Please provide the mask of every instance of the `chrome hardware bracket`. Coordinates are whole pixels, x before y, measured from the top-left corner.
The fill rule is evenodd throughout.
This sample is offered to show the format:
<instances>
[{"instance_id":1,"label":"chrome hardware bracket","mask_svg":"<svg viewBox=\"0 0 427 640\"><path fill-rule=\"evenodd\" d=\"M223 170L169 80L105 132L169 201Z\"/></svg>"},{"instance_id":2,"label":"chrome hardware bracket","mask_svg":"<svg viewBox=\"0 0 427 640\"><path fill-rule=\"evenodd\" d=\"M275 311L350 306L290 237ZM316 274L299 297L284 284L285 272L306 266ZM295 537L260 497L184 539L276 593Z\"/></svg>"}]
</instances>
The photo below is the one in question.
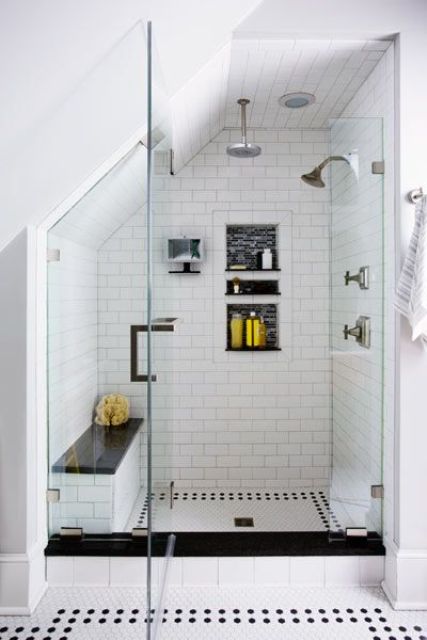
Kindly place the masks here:
<instances>
[{"instance_id":1,"label":"chrome hardware bracket","mask_svg":"<svg viewBox=\"0 0 427 640\"><path fill-rule=\"evenodd\" d=\"M59 262L60 260L60 250L55 248L48 248L46 254L46 258L47 262Z\"/></svg>"},{"instance_id":2,"label":"chrome hardware bracket","mask_svg":"<svg viewBox=\"0 0 427 640\"><path fill-rule=\"evenodd\" d=\"M371 171L373 175L377 174L381 175L384 174L385 170L384 161L382 160L380 161L373 161L371 165Z\"/></svg>"},{"instance_id":3,"label":"chrome hardware bracket","mask_svg":"<svg viewBox=\"0 0 427 640\"><path fill-rule=\"evenodd\" d=\"M174 150L171 148L169 151L169 171L170 175L175 175L174 164Z\"/></svg>"},{"instance_id":4,"label":"chrome hardware bracket","mask_svg":"<svg viewBox=\"0 0 427 640\"><path fill-rule=\"evenodd\" d=\"M381 484L377 485L372 485L371 488L371 497L375 499L379 499L384 498L384 486Z\"/></svg>"},{"instance_id":5,"label":"chrome hardware bracket","mask_svg":"<svg viewBox=\"0 0 427 640\"><path fill-rule=\"evenodd\" d=\"M136 527L132 529L131 534L132 538L143 539L147 538L148 534L148 532L147 528L140 527Z\"/></svg>"},{"instance_id":6,"label":"chrome hardware bracket","mask_svg":"<svg viewBox=\"0 0 427 640\"><path fill-rule=\"evenodd\" d=\"M81 527L61 527L60 530L60 537L63 538L68 538L81 539L83 536L83 528Z\"/></svg>"},{"instance_id":7,"label":"chrome hardware bracket","mask_svg":"<svg viewBox=\"0 0 427 640\"><path fill-rule=\"evenodd\" d=\"M170 484L170 509L173 509L174 503L174 481L171 481Z\"/></svg>"},{"instance_id":8,"label":"chrome hardware bracket","mask_svg":"<svg viewBox=\"0 0 427 640\"><path fill-rule=\"evenodd\" d=\"M346 538L367 538L368 533L366 528L364 527L348 527L347 526L345 536L346 534Z\"/></svg>"},{"instance_id":9,"label":"chrome hardware bracket","mask_svg":"<svg viewBox=\"0 0 427 640\"><path fill-rule=\"evenodd\" d=\"M344 335L344 339L347 340L349 336L353 336L358 344L365 348L370 348L370 318L366 316L359 316L356 321L356 327L351 328L346 324L343 331Z\"/></svg>"},{"instance_id":10,"label":"chrome hardware bracket","mask_svg":"<svg viewBox=\"0 0 427 640\"><path fill-rule=\"evenodd\" d=\"M365 290L369 289L369 266L361 266L357 274L353 275L350 275L350 271L346 271L344 278L345 280L345 286L348 286L351 281L357 282L359 284L359 288Z\"/></svg>"},{"instance_id":11,"label":"chrome hardware bracket","mask_svg":"<svg viewBox=\"0 0 427 640\"><path fill-rule=\"evenodd\" d=\"M56 503L60 501L60 489L53 489L49 488L46 492L46 498L48 503Z\"/></svg>"}]
</instances>

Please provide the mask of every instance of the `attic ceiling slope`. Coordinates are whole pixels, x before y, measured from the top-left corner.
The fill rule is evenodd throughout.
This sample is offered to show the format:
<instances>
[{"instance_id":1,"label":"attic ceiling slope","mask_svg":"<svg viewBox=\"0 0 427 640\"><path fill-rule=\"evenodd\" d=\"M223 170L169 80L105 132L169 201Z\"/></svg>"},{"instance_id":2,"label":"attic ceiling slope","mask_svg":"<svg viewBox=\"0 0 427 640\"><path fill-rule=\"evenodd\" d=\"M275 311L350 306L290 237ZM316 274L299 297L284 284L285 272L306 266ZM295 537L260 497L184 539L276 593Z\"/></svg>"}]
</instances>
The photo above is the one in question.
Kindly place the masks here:
<instances>
[{"instance_id":1,"label":"attic ceiling slope","mask_svg":"<svg viewBox=\"0 0 427 640\"><path fill-rule=\"evenodd\" d=\"M230 62L230 44L226 44L188 83L171 98L171 113L173 133L174 165L176 173L186 164L211 140L224 128L227 93L227 85Z\"/></svg>"},{"instance_id":2,"label":"attic ceiling slope","mask_svg":"<svg viewBox=\"0 0 427 640\"><path fill-rule=\"evenodd\" d=\"M144 124L139 101L144 98L143 77L144 61L133 49L124 64L108 56L118 43L141 21L153 20L155 40L166 80L170 82L169 95L175 92L230 39L231 32L259 4L261 0L207 0L203 3L196 0L124 0L106 5L102 0L63 0L59 4L48 0L39 0L36 10L30 0L20 3L2 3L0 7L0 32L2 77L12 80L11 89L4 94L0 109L0 137L9 144L1 146L0 159L5 169L0 177L0 209L5 213L0 219L0 251L26 224L38 225L90 175ZM107 86L96 87L89 76L96 64L108 79ZM69 94L74 93L72 105Z\"/></svg>"},{"instance_id":3,"label":"attic ceiling slope","mask_svg":"<svg viewBox=\"0 0 427 640\"><path fill-rule=\"evenodd\" d=\"M374 68L390 44L390 41L364 40L294 40L272 39L247 39L237 38L232 43L225 123L225 127L239 127L239 111L235 102L242 96L250 99L247 116L248 126L254 128L324 128L329 126L329 120L338 117ZM283 94L300 91L315 94L315 103L300 109L290 109L279 105L278 100Z\"/></svg>"}]
</instances>

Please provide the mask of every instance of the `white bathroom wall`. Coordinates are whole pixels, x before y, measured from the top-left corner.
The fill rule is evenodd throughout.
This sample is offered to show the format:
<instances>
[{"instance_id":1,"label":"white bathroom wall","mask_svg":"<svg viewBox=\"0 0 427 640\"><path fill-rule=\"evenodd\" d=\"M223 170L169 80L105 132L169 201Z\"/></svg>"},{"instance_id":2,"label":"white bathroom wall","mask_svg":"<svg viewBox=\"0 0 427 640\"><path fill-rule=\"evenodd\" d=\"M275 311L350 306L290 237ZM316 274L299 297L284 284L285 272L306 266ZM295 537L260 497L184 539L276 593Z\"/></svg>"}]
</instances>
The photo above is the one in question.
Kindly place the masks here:
<instances>
[{"instance_id":1,"label":"white bathroom wall","mask_svg":"<svg viewBox=\"0 0 427 640\"><path fill-rule=\"evenodd\" d=\"M97 394L97 250L56 235L52 231L49 235L49 248L60 250L60 260L48 262L48 358L50 463L54 464L57 460L91 424Z\"/></svg>"},{"instance_id":2,"label":"white bathroom wall","mask_svg":"<svg viewBox=\"0 0 427 640\"><path fill-rule=\"evenodd\" d=\"M330 466L329 279L329 191L313 189L303 184L299 177L329 154L328 130L251 130L248 136L262 146L264 153L254 160L233 160L224 152L227 143L238 139L238 130L224 130L176 176L158 180L154 218L155 314L177 316L181 322L173 336L155 335L155 370L160 377L155 386L155 439L154 462L157 478L169 478L168 463L173 465L172 476L179 485L326 486ZM282 304L281 352L259 354L225 353L225 272L224 238L227 215L230 222L281 221L283 257L281 277ZM99 251L99 393L118 391L130 396L133 415L143 412L144 385L129 383L129 325L143 322L145 273L145 222L142 211L129 220ZM196 234L206 241L206 260L201 266L200 276L169 275L164 250L166 238L183 234Z\"/></svg>"},{"instance_id":3,"label":"white bathroom wall","mask_svg":"<svg viewBox=\"0 0 427 640\"><path fill-rule=\"evenodd\" d=\"M363 371L365 358L359 357L359 364L348 370L354 378L355 372L363 374L362 385L363 404L368 407L371 426L361 447L356 447L356 439L348 438L349 455L346 463L355 468L362 453L367 476L373 479L380 476L374 467L381 463L378 450L378 431L383 418L384 442L384 459L385 509L384 533L388 536L393 530L394 446L395 395L394 378L395 356L395 316L393 305L395 274L394 163L394 47L390 47L375 69L344 110L343 117L382 117L383 141L383 157L385 161L383 212L378 207L378 203L365 200L364 205L370 208L371 214L358 231L345 224L342 230L347 232L346 241L359 237L360 254L349 257L351 264L346 268L362 266L364 249L369 249L368 231L373 229L378 231L381 224L379 216L383 215L384 241L384 400L383 404L384 416L378 415L380 370L381 362L376 358L370 371ZM357 291L358 311L371 315L374 310L371 296ZM335 488L341 495L351 495L351 491L341 474L341 480ZM374 266L372 287L377 288L381 265L377 262ZM343 457L335 449L333 467L343 469ZM381 150L372 148L372 159L380 159ZM373 346L379 349L377 328L373 327L375 342ZM365 147L369 131L362 131L361 136ZM365 178L364 185L360 184L361 190L367 193L369 185ZM372 130L372 145L378 136ZM371 252L370 257L380 258L375 252ZM381 240L377 235L376 244L379 248ZM340 427L338 416L333 425ZM345 255L345 248L339 253L343 259ZM375 196L376 190L371 188L371 196ZM362 123L355 120L355 125L360 127ZM369 403L367 393L373 395ZM358 358L352 358L352 366ZM353 138L353 142L357 145L357 140Z\"/></svg>"}]
</instances>

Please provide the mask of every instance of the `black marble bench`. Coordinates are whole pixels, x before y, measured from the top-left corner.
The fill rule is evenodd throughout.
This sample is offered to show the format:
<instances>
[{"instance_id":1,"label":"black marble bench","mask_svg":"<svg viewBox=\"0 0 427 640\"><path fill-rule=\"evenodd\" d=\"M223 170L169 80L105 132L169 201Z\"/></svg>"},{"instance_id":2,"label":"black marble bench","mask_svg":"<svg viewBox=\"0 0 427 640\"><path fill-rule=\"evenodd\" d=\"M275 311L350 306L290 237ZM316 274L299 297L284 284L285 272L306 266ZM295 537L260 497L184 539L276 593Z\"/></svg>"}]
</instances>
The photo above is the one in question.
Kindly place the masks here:
<instances>
[{"instance_id":1,"label":"black marble bench","mask_svg":"<svg viewBox=\"0 0 427 640\"><path fill-rule=\"evenodd\" d=\"M92 474L100 474L111 475L115 474L121 462L133 441L143 422L142 418L130 418L124 425L107 427L93 423L57 461L52 467L52 471L59 473Z\"/></svg>"}]
</instances>

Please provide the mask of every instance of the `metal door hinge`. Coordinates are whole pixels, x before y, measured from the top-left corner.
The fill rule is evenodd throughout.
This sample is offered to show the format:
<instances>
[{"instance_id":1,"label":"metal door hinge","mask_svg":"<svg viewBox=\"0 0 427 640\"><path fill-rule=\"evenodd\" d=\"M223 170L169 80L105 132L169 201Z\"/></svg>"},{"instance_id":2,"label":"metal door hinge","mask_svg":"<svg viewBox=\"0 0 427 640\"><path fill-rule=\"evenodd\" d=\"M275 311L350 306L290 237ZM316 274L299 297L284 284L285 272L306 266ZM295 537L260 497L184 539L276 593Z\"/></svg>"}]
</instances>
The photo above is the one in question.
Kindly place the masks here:
<instances>
[{"instance_id":1,"label":"metal door hinge","mask_svg":"<svg viewBox=\"0 0 427 640\"><path fill-rule=\"evenodd\" d=\"M174 503L174 481L171 481L170 484L170 509L173 509Z\"/></svg>"},{"instance_id":2,"label":"metal door hinge","mask_svg":"<svg viewBox=\"0 0 427 640\"><path fill-rule=\"evenodd\" d=\"M384 487L381 483L377 485L372 485L371 488L371 497L376 499L380 498L384 498Z\"/></svg>"},{"instance_id":3,"label":"metal door hinge","mask_svg":"<svg viewBox=\"0 0 427 640\"><path fill-rule=\"evenodd\" d=\"M384 174L385 170L385 168L384 161L373 161L371 167L372 174L380 174L380 175Z\"/></svg>"},{"instance_id":4,"label":"metal door hinge","mask_svg":"<svg viewBox=\"0 0 427 640\"><path fill-rule=\"evenodd\" d=\"M47 489L46 494L47 502L50 503L56 503L60 501L60 490L58 489Z\"/></svg>"},{"instance_id":5,"label":"metal door hinge","mask_svg":"<svg viewBox=\"0 0 427 640\"><path fill-rule=\"evenodd\" d=\"M346 529L346 537L349 538L367 538L367 529L364 527L349 527L347 528Z\"/></svg>"},{"instance_id":6,"label":"metal door hinge","mask_svg":"<svg viewBox=\"0 0 427 640\"><path fill-rule=\"evenodd\" d=\"M47 262L59 262L60 260L60 250L58 249L52 248L48 248L46 254L46 255Z\"/></svg>"},{"instance_id":7,"label":"metal door hinge","mask_svg":"<svg viewBox=\"0 0 427 640\"><path fill-rule=\"evenodd\" d=\"M131 532L132 538L145 538L148 536L148 532L147 528L141 527L134 527Z\"/></svg>"},{"instance_id":8,"label":"metal door hinge","mask_svg":"<svg viewBox=\"0 0 427 640\"><path fill-rule=\"evenodd\" d=\"M61 527L60 530L60 537L63 538L68 538L81 539L83 535L83 528L81 527Z\"/></svg>"},{"instance_id":9,"label":"metal door hinge","mask_svg":"<svg viewBox=\"0 0 427 640\"><path fill-rule=\"evenodd\" d=\"M170 149L169 154L170 152L169 160L170 158L170 165L169 169L170 175L175 175L174 164L174 153L173 149Z\"/></svg>"}]
</instances>

